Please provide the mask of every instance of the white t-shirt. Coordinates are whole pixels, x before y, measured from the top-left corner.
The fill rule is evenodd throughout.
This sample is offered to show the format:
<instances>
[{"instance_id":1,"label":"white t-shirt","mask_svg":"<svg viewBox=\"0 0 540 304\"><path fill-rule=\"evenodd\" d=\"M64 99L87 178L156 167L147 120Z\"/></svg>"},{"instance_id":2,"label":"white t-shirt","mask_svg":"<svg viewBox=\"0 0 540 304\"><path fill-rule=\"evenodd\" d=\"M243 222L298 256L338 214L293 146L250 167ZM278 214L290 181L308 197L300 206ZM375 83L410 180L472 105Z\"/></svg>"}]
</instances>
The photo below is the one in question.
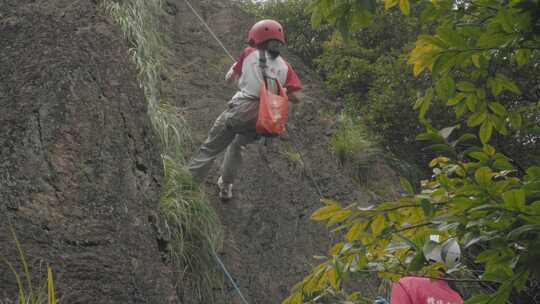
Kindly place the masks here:
<instances>
[{"instance_id":1,"label":"white t-shirt","mask_svg":"<svg viewBox=\"0 0 540 304\"><path fill-rule=\"evenodd\" d=\"M243 98L258 99L260 87L263 79L259 60L260 51L254 48L246 48L240 55L238 60L231 68L232 72L240 76L238 81L239 90L232 99ZM280 56L273 59L264 52L266 56L266 74L268 78L277 80L282 87L286 88L288 93L301 90L302 86L298 76L289 63ZM268 81L269 89L272 90L271 85L271 81Z\"/></svg>"}]
</instances>

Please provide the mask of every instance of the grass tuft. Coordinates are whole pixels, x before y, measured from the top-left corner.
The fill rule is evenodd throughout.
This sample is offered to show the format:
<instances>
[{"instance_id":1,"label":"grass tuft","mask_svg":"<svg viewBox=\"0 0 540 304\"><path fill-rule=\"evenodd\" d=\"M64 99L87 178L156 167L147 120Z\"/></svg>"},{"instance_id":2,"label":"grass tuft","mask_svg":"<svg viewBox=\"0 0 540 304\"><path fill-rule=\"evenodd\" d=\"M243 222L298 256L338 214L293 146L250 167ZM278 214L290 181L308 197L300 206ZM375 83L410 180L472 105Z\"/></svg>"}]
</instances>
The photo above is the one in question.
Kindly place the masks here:
<instances>
[{"instance_id":1,"label":"grass tuft","mask_svg":"<svg viewBox=\"0 0 540 304\"><path fill-rule=\"evenodd\" d=\"M13 274L17 282L19 294L17 304L58 304L56 297L52 273L52 270L48 265L47 270L48 274L46 283L47 289L45 289L45 286L36 290L33 284L25 254L13 228L10 226L12 237L15 243L23 269L24 280L26 281L26 287L23 282L23 279L13 265L3 257L0 257L0 260L6 264Z\"/></svg>"},{"instance_id":2,"label":"grass tuft","mask_svg":"<svg viewBox=\"0 0 540 304\"><path fill-rule=\"evenodd\" d=\"M369 163L370 158L380 153L380 149L377 148L374 141L370 140L365 127L358 121L345 114L342 114L339 122L339 127L332 137L330 143L332 149L337 156L342 166L345 165L349 160L361 168L369 167Z\"/></svg>"},{"instance_id":3,"label":"grass tuft","mask_svg":"<svg viewBox=\"0 0 540 304\"><path fill-rule=\"evenodd\" d=\"M217 215L200 189L193 181L185 166L187 152L194 148L189 127L177 108L162 101L160 95L160 76L164 71L164 55L167 51L164 40L158 30L158 19L161 14L161 0L130 0L121 2L107 1L104 7L118 23L132 46L129 53L139 69L139 78L148 106L148 114L161 143L162 157L165 175L165 184L160 200L160 221L164 235L163 239L169 241L168 248L169 257L176 269L177 281L183 288L178 288L179 296L193 298L202 303L213 303L214 289L222 289L223 281L213 257L213 252L222 246L222 228ZM191 285L187 289L186 284Z\"/></svg>"}]
</instances>

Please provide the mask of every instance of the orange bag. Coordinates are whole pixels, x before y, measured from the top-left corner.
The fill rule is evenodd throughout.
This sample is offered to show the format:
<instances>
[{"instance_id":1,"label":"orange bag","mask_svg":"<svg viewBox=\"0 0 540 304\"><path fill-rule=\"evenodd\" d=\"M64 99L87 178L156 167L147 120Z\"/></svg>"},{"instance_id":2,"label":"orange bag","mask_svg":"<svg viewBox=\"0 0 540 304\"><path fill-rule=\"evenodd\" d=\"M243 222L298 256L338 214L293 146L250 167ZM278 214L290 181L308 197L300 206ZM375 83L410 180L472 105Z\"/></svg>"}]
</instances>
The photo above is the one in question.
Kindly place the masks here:
<instances>
[{"instance_id":1,"label":"orange bag","mask_svg":"<svg viewBox=\"0 0 540 304\"><path fill-rule=\"evenodd\" d=\"M288 98L284 90L276 79L279 92L279 95L269 92L265 81L262 82L259 94L260 96L260 101L258 114L258 118L256 124L256 132L263 135L279 135L283 133L285 129L285 125L288 115Z\"/></svg>"}]
</instances>

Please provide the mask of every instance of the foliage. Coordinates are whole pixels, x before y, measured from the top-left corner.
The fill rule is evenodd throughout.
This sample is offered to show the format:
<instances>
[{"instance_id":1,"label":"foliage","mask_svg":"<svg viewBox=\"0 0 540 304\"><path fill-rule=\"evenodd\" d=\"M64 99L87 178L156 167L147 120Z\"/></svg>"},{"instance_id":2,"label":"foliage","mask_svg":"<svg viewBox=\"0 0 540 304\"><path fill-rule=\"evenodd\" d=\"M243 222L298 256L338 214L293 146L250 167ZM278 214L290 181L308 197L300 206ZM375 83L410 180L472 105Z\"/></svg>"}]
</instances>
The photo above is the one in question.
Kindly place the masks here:
<instances>
[{"instance_id":1,"label":"foliage","mask_svg":"<svg viewBox=\"0 0 540 304\"><path fill-rule=\"evenodd\" d=\"M213 302L208 297L214 295L207 290L214 287L220 288L222 283L213 259L213 251L221 246L222 238L222 229L217 216L202 192L192 181L185 167L186 153L193 147L189 127L179 112L174 106L163 103L160 97L160 75L163 71L163 55L167 48L157 29L157 24L161 9L159 0L133 0L121 2L110 2L105 5L107 9L119 24L132 45L130 53L140 72L139 77L148 105L148 115L159 138L165 175L165 182L160 201L160 212L164 235L160 236L169 243L167 247L170 259L176 267L177 281L189 279L190 287L182 290L203 302Z\"/></svg>"},{"instance_id":2,"label":"foliage","mask_svg":"<svg viewBox=\"0 0 540 304\"><path fill-rule=\"evenodd\" d=\"M525 94L513 71L527 65L538 65L537 57L540 46L540 2L536 0L499 1L495 0L461 1L442 0L438 1L418 1L425 22L433 25L434 33L419 35L408 59L415 76L422 77L423 72L430 73L433 85L425 90L413 105L426 129L416 139L432 143L430 147L437 155L429 164L434 174L417 187L402 177L402 185L407 194L396 200L368 207L358 205L342 206L333 200L324 200L325 206L314 213L312 219L326 222L328 226L343 232L343 239L332 247L323 261L304 279L292 288L291 295L284 303L313 303L329 299L334 302L363 303L368 300L356 291L351 293L346 282L355 279L359 274L373 272L384 278L395 280L404 275L439 277L450 271L459 278L477 281L482 286L496 289L491 293L484 293L482 288L475 289L476 295L466 303L505 303L509 299L526 297L531 281L540 276L536 263L540 256L540 166L517 167L513 160L496 149L499 138L520 137L522 133L530 135L522 144L527 147L536 147L539 139L527 126L535 127L538 123L538 99L535 95ZM376 0L357 1L315 0L311 8L315 24L325 20L336 26L345 35L367 25L376 12ZM421 252L430 235L439 235L442 240L454 236L474 260L449 271L442 263L428 263ZM454 121L443 128L433 125L428 118L428 112L441 107L442 102L456 115ZM396 6L407 16L411 11L409 0L384 0L386 9ZM477 147L463 147L466 142L479 143Z\"/></svg>"},{"instance_id":3,"label":"foliage","mask_svg":"<svg viewBox=\"0 0 540 304\"><path fill-rule=\"evenodd\" d=\"M337 155L341 162L354 157L359 154L368 154L375 150L374 143L370 141L363 126L358 122L342 114L338 130L333 135L331 139L331 146L333 150Z\"/></svg>"},{"instance_id":4,"label":"foliage","mask_svg":"<svg viewBox=\"0 0 540 304\"><path fill-rule=\"evenodd\" d=\"M324 77L331 92L349 101L348 103L349 107L354 107L358 100L367 93L369 84L373 81L373 71L374 67L372 63L377 57L376 53L372 50L363 48L356 42L345 43L340 35L336 33L331 39L323 44L324 53L315 61L319 70Z\"/></svg>"},{"instance_id":5,"label":"foliage","mask_svg":"<svg viewBox=\"0 0 540 304\"><path fill-rule=\"evenodd\" d=\"M414 140L414 135L422 129L422 124L418 122L416 113L410 106L417 99L417 91L426 88L429 84L429 79L425 77L416 81L407 66L405 56L401 54L403 48L408 48L419 27L416 20L409 21L395 12L381 12L375 19L373 26L366 28L346 39L342 35L334 34L331 39L323 44L323 53L315 62L331 92L343 100L346 114L362 121L371 135L385 151L395 155L405 162L419 166L432 155L421 150L421 146ZM435 122L437 126L442 126L449 121L449 112L441 106L438 111L432 111L429 115L430 120Z\"/></svg>"},{"instance_id":6,"label":"foliage","mask_svg":"<svg viewBox=\"0 0 540 304\"><path fill-rule=\"evenodd\" d=\"M50 266L47 266L47 280L46 285L36 289L31 276L25 254L13 228L10 226L12 236L16 246L23 269L25 283L24 285L23 280L14 266L3 257L0 258L9 268L12 272L17 282L19 291L18 302L20 304L57 304L56 294L54 284L53 272Z\"/></svg>"},{"instance_id":7,"label":"foliage","mask_svg":"<svg viewBox=\"0 0 540 304\"><path fill-rule=\"evenodd\" d=\"M341 165L345 168L352 169L352 173L360 184L367 185L372 174L373 163L384 154L370 137L364 125L359 121L348 116L350 115L342 114L340 118L338 128L332 136L330 143L331 149L337 157Z\"/></svg>"}]
</instances>

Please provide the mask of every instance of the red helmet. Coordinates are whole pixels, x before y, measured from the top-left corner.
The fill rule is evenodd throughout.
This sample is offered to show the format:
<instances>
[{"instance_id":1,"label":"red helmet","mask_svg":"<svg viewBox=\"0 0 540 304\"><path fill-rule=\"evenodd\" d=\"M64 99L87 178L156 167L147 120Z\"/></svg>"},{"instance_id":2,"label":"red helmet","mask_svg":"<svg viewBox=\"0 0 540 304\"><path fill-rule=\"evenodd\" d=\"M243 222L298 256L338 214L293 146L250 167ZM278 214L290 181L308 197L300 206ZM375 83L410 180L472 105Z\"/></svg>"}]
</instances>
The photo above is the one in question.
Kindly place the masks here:
<instances>
[{"instance_id":1,"label":"red helmet","mask_svg":"<svg viewBox=\"0 0 540 304\"><path fill-rule=\"evenodd\" d=\"M281 24L274 20L269 19L265 19L260 21L253 25L248 34L248 42L250 46L254 47L266 41L274 39L279 41L285 44L285 39L283 31Z\"/></svg>"}]
</instances>

